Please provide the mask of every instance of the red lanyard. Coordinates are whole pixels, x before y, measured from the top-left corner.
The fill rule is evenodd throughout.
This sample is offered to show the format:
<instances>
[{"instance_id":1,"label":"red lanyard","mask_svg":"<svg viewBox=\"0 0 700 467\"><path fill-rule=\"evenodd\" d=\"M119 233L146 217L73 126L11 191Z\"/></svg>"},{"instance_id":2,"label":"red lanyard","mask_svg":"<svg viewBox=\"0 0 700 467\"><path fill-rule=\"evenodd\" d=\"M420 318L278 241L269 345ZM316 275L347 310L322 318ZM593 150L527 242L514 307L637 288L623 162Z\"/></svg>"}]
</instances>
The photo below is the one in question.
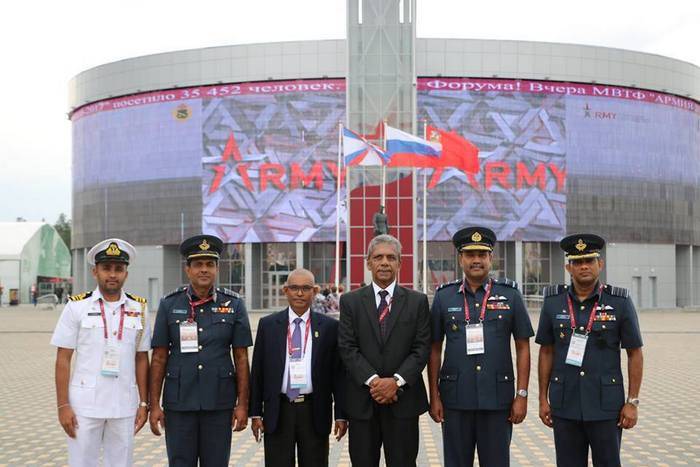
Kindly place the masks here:
<instances>
[{"instance_id":1,"label":"red lanyard","mask_svg":"<svg viewBox=\"0 0 700 467\"><path fill-rule=\"evenodd\" d=\"M302 356L306 354L306 346L307 346L310 329L311 321L311 316L306 320L306 324L304 342ZM292 347L292 337L290 331L290 326L288 326L287 331L287 337L288 351L291 358L293 353L296 349Z\"/></svg>"},{"instance_id":2,"label":"red lanyard","mask_svg":"<svg viewBox=\"0 0 700 467\"><path fill-rule=\"evenodd\" d=\"M588 323L586 329L586 335L590 334L594 320L596 311L604 286L602 283L599 288L598 294L598 298L594 304L591 310L589 317ZM572 330L576 330L576 325L575 312L573 308L573 304L570 296L567 292L567 299Z\"/></svg>"},{"instance_id":3,"label":"red lanyard","mask_svg":"<svg viewBox=\"0 0 700 467\"><path fill-rule=\"evenodd\" d=\"M206 298L198 300L193 302L189 293L187 295L190 307L190 313L188 317L188 322L192 323L195 319L196 314L195 313L195 308L211 301L213 301L213 295L211 295Z\"/></svg>"},{"instance_id":4,"label":"red lanyard","mask_svg":"<svg viewBox=\"0 0 700 467\"><path fill-rule=\"evenodd\" d=\"M125 311L125 306L122 302L120 309L120 319L118 331L118 340L120 341L122 340L123 330ZM100 297L99 301L101 313L101 317L103 321L104 327L104 337L107 341L108 337L108 333L106 317L104 304L102 299Z\"/></svg>"},{"instance_id":5,"label":"red lanyard","mask_svg":"<svg viewBox=\"0 0 700 467\"><path fill-rule=\"evenodd\" d=\"M390 312L391 306L393 301L393 297L389 295L389 300L388 300L386 308L381 312L379 318L379 322L382 323L383 321Z\"/></svg>"},{"instance_id":6,"label":"red lanyard","mask_svg":"<svg viewBox=\"0 0 700 467\"><path fill-rule=\"evenodd\" d=\"M489 298L493 280L489 278L489 281L485 289L484 297L482 302L480 316L478 321L483 322L485 315L486 307L488 298ZM470 313L466 296L466 281L463 279L462 290L464 301L464 307L465 319L468 326L470 322Z\"/></svg>"}]
</instances>

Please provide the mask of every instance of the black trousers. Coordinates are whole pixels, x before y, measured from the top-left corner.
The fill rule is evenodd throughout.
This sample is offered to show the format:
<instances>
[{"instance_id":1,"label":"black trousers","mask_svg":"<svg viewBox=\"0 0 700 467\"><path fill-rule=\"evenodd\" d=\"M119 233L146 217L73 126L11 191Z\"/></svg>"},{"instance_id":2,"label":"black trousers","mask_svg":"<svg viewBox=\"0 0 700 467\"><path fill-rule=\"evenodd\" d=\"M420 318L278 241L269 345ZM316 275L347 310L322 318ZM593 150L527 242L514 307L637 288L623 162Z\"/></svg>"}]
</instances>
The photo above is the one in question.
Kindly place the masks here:
<instances>
[{"instance_id":1,"label":"black trousers","mask_svg":"<svg viewBox=\"0 0 700 467\"><path fill-rule=\"evenodd\" d=\"M384 444L384 454L387 467L415 467L418 450L418 417L402 418L395 418L389 406L375 404L372 418L365 420L351 419L349 425L349 451L352 465L360 467L374 467L379 466L381 445Z\"/></svg>"},{"instance_id":2,"label":"black trousers","mask_svg":"<svg viewBox=\"0 0 700 467\"><path fill-rule=\"evenodd\" d=\"M216 411L165 411L165 434L168 459L170 467L197 467L198 459L200 467L223 467L228 466L230 454L232 431L232 409Z\"/></svg>"},{"instance_id":3,"label":"black trousers","mask_svg":"<svg viewBox=\"0 0 700 467\"><path fill-rule=\"evenodd\" d=\"M298 455L298 467L328 467L329 437L318 435L313 426L313 408L310 399L300 403L291 403L283 394L280 398L280 411L275 432L264 434L265 467L295 467L295 450Z\"/></svg>"},{"instance_id":4,"label":"black trousers","mask_svg":"<svg viewBox=\"0 0 700 467\"><path fill-rule=\"evenodd\" d=\"M622 429L617 426L617 419L598 421L582 421L565 419L553 416L553 424L557 465L561 467L584 467L588 465L588 450L590 445L592 455L593 465L597 467L617 467L621 466L620 455Z\"/></svg>"},{"instance_id":5,"label":"black trousers","mask_svg":"<svg viewBox=\"0 0 700 467\"><path fill-rule=\"evenodd\" d=\"M512 425L508 420L509 410L458 410L444 409L444 423L442 424L444 457L445 467L452 467L473 466L475 446L478 452L479 465L483 467L506 467L510 465L510 445L512 434Z\"/></svg>"}]
</instances>

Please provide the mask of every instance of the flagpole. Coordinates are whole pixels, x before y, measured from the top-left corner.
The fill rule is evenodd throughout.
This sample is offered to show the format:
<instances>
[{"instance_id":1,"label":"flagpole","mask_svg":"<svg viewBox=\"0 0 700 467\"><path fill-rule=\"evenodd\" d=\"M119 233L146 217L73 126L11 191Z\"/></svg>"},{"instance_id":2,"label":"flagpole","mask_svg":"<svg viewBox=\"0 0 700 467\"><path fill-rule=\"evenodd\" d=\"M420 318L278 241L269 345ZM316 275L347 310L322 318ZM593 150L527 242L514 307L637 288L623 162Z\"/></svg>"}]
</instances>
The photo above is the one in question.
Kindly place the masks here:
<instances>
[{"instance_id":1,"label":"flagpole","mask_svg":"<svg viewBox=\"0 0 700 467\"><path fill-rule=\"evenodd\" d=\"M386 161L384 161L381 167L381 194L380 196L381 204L384 208L384 214L387 215L386 204ZM387 123L386 119L383 120L382 135L382 145L385 153L387 149L386 134L386 129Z\"/></svg>"},{"instance_id":2,"label":"flagpole","mask_svg":"<svg viewBox=\"0 0 700 467\"><path fill-rule=\"evenodd\" d=\"M336 290L339 285L340 261L340 200L341 180L342 168L341 170L342 158L342 134L343 126L341 121L339 121L338 128L339 128L338 137L337 173L336 202L336 217L335 260L335 282Z\"/></svg>"},{"instance_id":3,"label":"flagpole","mask_svg":"<svg viewBox=\"0 0 700 467\"><path fill-rule=\"evenodd\" d=\"M428 267L427 262L427 175L428 169L424 167L423 172L423 234L423 276L423 293L427 295L427 271ZM427 140L427 119L423 120L424 139Z\"/></svg>"}]
</instances>

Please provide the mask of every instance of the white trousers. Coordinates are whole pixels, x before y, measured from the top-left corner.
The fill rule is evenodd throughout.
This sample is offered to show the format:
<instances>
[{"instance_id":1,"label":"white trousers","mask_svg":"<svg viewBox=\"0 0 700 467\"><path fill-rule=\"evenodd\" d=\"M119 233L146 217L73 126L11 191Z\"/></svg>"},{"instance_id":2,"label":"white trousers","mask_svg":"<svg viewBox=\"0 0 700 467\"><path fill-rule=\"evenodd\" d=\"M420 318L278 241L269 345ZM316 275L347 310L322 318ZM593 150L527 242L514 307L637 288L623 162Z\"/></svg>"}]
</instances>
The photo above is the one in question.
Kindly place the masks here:
<instances>
[{"instance_id":1,"label":"white trousers","mask_svg":"<svg viewBox=\"0 0 700 467\"><path fill-rule=\"evenodd\" d=\"M100 451L102 447L104 456L103 467L128 467L133 464L134 432L134 417L104 419L84 417L76 415L78 426L76 433L76 438L67 437L69 465L73 467L93 467L99 465Z\"/></svg>"}]
</instances>

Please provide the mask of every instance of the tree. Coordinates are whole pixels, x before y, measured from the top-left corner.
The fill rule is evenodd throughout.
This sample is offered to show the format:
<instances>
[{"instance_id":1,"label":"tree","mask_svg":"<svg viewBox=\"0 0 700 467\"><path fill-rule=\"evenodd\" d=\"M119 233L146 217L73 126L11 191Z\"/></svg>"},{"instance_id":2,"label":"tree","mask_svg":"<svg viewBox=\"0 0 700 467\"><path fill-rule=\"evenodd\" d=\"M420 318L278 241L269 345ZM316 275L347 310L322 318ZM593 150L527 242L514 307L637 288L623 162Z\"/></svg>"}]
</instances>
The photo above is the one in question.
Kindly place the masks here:
<instances>
[{"instance_id":1,"label":"tree","mask_svg":"<svg viewBox=\"0 0 700 467\"><path fill-rule=\"evenodd\" d=\"M70 249L71 245L72 221L68 219L67 214L61 213L58 218L54 226L54 227L68 248Z\"/></svg>"}]
</instances>

